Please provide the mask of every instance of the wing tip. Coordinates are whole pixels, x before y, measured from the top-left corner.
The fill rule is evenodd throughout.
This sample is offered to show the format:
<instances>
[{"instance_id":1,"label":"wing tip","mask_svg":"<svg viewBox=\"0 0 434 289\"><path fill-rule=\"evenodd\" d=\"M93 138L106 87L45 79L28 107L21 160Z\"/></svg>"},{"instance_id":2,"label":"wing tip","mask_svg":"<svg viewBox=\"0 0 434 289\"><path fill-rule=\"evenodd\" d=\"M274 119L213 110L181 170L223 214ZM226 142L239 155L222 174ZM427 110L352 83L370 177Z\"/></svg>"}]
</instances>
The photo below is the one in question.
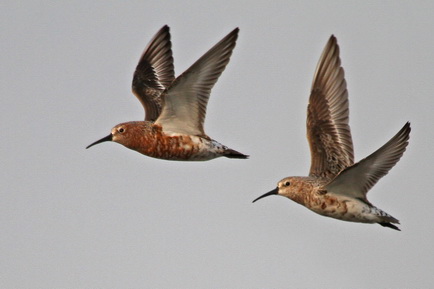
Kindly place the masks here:
<instances>
[{"instance_id":1,"label":"wing tip","mask_svg":"<svg viewBox=\"0 0 434 289\"><path fill-rule=\"evenodd\" d=\"M396 135L398 137L403 139L403 142L407 143L405 144L407 145L410 138L411 126L410 120L409 122L408 120L405 124Z\"/></svg>"}]
</instances>

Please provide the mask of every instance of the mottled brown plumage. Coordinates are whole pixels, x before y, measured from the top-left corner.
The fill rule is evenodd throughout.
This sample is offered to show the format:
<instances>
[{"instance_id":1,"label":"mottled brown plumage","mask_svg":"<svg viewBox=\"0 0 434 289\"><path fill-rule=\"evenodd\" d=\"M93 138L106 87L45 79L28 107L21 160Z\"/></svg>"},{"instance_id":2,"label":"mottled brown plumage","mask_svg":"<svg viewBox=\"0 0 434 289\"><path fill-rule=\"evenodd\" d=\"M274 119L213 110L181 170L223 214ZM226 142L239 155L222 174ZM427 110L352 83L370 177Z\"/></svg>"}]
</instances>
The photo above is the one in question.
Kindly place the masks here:
<instances>
[{"instance_id":1,"label":"mottled brown plumage","mask_svg":"<svg viewBox=\"0 0 434 289\"><path fill-rule=\"evenodd\" d=\"M367 223L375 223L398 230L400 229L392 223L399 224L397 219L372 205L366 197L367 191L397 163L403 154L408 144L411 129L408 121L398 133L377 151L355 164L352 140L349 124L348 94L343 70L339 56L339 48L335 37L331 36L320 58L314 77L307 112L307 136L311 152L311 167L308 177L287 177L280 181L275 189L259 197L255 201L267 196L276 194L284 196L296 202L321 215L347 221Z\"/></svg>"},{"instance_id":2,"label":"mottled brown plumage","mask_svg":"<svg viewBox=\"0 0 434 289\"><path fill-rule=\"evenodd\" d=\"M144 107L146 115L145 121L136 121L119 124L113 128L110 135L91 144L87 148L105 141L114 141L140 153L148 156L161 159L183 161L204 161L223 156L230 158L239 158L244 159L248 156L231 149L208 137L203 128L207 105L211 90L228 63L237 40L239 28L235 29L214 46L181 75L175 78L170 38L169 27L164 25L157 33L148 45L139 62L133 77L132 90Z\"/></svg>"}]
</instances>

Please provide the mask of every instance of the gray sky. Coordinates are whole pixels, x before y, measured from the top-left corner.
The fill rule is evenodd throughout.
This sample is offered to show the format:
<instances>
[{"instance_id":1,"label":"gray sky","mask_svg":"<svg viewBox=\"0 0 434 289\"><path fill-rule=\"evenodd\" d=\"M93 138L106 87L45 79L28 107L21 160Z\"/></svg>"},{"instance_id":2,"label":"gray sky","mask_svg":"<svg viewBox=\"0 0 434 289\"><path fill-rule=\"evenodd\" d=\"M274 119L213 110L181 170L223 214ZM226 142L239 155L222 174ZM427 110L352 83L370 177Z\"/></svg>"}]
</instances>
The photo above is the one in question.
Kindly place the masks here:
<instances>
[{"instance_id":1,"label":"gray sky","mask_svg":"<svg viewBox=\"0 0 434 289\"><path fill-rule=\"evenodd\" d=\"M0 215L0 288L426 288L434 286L434 196L430 182L433 162L434 54L434 4L429 1L231 1L227 4L220 1L76 1L6 1L1 4L0 17L2 121ZM311 81L320 54L332 32L338 39L349 92L351 125L357 161L383 145L409 120L412 124L410 144L400 163L367 194L371 202L400 220L402 233L379 226L344 222L320 216L282 197L269 197L252 205L251 200L275 187L281 178L291 175L307 175L310 157L305 134L306 109ZM218 159L201 163L171 162L149 158L114 143L104 143L86 151L85 146L109 133L116 123L143 119L143 109L130 91L133 70L146 44L164 23L171 27L176 75L180 74L233 28L240 27L240 36L230 63L212 91L205 127L210 136L232 148L251 155L250 160Z\"/></svg>"}]
</instances>

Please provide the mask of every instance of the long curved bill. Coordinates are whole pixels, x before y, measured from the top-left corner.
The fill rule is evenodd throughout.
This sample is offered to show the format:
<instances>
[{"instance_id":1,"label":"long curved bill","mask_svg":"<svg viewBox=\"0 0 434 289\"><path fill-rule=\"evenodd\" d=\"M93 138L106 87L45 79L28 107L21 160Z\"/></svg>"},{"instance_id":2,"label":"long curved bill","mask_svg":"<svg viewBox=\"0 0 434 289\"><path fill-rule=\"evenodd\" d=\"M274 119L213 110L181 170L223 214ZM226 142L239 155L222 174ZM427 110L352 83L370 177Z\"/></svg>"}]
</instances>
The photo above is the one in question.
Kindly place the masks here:
<instances>
[{"instance_id":1,"label":"long curved bill","mask_svg":"<svg viewBox=\"0 0 434 289\"><path fill-rule=\"evenodd\" d=\"M86 147L86 149L87 149L97 144L108 141L112 141L112 134L109 135L93 143Z\"/></svg>"},{"instance_id":2,"label":"long curved bill","mask_svg":"<svg viewBox=\"0 0 434 289\"><path fill-rule=\"evenodd\" d=\"M253 203L262 198L272 195L277 195L278 193L278 189L276 186L276 188L265 194L257 198L253 201Z\"/></svg>"}]
</instances>

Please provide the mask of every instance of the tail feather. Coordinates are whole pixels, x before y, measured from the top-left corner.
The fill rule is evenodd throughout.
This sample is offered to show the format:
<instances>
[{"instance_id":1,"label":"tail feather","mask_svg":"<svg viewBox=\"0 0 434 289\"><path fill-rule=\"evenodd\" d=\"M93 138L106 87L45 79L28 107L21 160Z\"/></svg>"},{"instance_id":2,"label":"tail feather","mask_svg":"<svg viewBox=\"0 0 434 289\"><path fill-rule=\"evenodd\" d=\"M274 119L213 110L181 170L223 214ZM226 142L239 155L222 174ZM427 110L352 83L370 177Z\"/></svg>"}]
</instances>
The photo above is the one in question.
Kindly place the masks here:
<instances>
[{"instance_id":1,"label":"tail feather","mask_svg":"<svg viewBox=\"0 0 434 289\"><path fill-rule=\"evenodd\" d=\"M249 157L249 155L246 155L232 149L227 149L224 156L228 158L243 159L248 159Z\"/></svg>"},{"instance_id":2,"label":"tail feather","mask_svg":"<svg viewBox=\"0 0 434 289\"><path fill-rule=\"evenodd\" d=\"M384 227L388 227L393 229L396 230L400 231L400 229L395 225L393 224L400 224L399 220L395 218L387 213L378 208L371 205L371 212L375 214L378 218L379 216L379 222L377 223Z\"/></svg>"},{"instance_id":3,"label":"tail feather","mask_svg":"<svg viewBox=\"0 0 434 289\"><path fill-rule=\"evenodd\" d=\"M399 228L391 223L387 222L379 222L378 224L384 227L388 227L395 230L400 231L402 231Z\"/></svg>"}]
</instances>

